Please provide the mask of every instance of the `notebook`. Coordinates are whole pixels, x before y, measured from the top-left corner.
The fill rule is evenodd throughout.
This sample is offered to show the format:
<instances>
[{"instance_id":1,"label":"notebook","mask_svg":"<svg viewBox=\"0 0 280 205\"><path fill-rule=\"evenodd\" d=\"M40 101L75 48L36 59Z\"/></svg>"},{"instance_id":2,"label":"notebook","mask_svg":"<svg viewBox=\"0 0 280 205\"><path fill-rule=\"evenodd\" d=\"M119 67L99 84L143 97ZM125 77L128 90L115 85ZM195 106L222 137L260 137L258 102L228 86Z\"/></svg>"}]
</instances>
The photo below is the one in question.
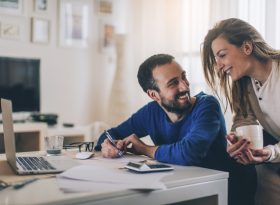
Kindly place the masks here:
<instances>
[{"instance_id":1,"label":"notebook","mask_svg":"<svg viewBox=\"0 0 280 205\"><path fill-rule=\"evenodd\" d=\"M16 156L15 140L15 136L14 132L12 114L12 103L10 100L2 99L1 98L2 118L3 123L4 141L5 151L7 160L9 164L16 173L21 175L28 174L38 174L57 173L62 172L78 164L75 160L67 158L63 156L53 156L47 157L34 154L34 156Z\"/></svg>"}]
</instances>

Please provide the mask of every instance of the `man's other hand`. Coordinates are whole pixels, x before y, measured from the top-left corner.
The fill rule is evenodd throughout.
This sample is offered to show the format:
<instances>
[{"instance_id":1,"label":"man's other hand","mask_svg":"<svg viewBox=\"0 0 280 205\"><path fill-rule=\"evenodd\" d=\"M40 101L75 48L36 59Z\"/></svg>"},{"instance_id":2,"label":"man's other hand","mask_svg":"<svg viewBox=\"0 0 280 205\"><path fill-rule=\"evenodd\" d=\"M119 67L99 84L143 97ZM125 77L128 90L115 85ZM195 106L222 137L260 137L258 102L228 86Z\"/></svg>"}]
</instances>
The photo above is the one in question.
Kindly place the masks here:
<instances>
[{"instance_id":1,"label":"man's other hand","mask_svg":"<svg viewBox=\"0 0 280 205\"><path fill-rule=\"evenodd\" d=\"M126 150L137 155L143 155L147 156L151 158L154 158L155 153L158 147L156 146L151 146L147 145L143 142L134 134L133 134L122 140L124 141L124 145L126 148Z\"/></svg>"}]
</instances>

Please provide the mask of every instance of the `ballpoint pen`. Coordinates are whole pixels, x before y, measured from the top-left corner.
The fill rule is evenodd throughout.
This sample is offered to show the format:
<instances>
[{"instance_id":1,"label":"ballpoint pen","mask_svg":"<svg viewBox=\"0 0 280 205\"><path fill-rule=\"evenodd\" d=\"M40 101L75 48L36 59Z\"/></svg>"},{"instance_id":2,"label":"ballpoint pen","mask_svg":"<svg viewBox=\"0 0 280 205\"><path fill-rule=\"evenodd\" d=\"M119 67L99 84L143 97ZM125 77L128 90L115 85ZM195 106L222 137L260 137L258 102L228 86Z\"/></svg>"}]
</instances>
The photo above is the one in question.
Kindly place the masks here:
<instances>
[{"instance_id":1,"label":"ballpoint pen","mask_svg":"<svg viewBox=\"0 0 280 205\"><path fill-rule=\"evenodd\" d=\"M118 149L118 155L119 157L123 157L124 153L124 151L119 150L116 145L113 138L112 137L107 130L104 130L104 132L107 138L108 138L112 145L113 146Z\"/></svg>"},{"instance_id":2,"label":"ballpoint pen","mask_svg":"<svg viewBox=\"0 0 280 205\"><path fill-rule=\"evenodd\" d=\"M9 184L1 180L0 181L0 191L6 188L11 186L15 189L19 189L30 183L34 182L35 181L39 179L37 178L31 178L33 179L29 179L19 182L13 184L9 183Z\"/></svg>"},{"instance_id":3,"label":"ballpoint pen","mask_svg":"<svg viewBox=\"0 0 280 205\"><path fill-rule=\"evenodd\" d=\"M26 185L31 183L39 179L37 178L31 178L33 179L24 180L26 181L19 182L13 185L12 185L14 189L19 189L25 186Z\"/></svg>"}]
</instances>

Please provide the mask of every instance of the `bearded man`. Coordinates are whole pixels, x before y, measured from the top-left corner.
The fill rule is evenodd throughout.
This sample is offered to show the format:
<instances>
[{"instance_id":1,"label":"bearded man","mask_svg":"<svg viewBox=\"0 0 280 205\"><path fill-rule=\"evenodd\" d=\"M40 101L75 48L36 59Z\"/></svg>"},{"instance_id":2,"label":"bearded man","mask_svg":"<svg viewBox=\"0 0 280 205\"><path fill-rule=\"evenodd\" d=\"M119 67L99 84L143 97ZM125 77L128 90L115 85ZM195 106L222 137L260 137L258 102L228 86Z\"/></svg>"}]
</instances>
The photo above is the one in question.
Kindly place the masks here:
<instances>
[{"instance_id":1,"label":"bearded man","mask_svg":"<svg viewBox=\"0 0 280 205\"><path fill-rule=\"evenodd\" d=\"M256 182L256 174L253 166L249 167L238 164L230 157L226 151L226 133L225 121L219 103L215 97L206 94L202 92L192 97L190 96L189 81L187 80L186 73L182 68L175 60L173 56L165 54L158 54L150 57L141 64L138 71L138 82L142 88L153 101L145 105L124 122L108 131L116 140L114 147L104 134L101 135L97 144L96 150L101 150L103 156L109 158L116 158L120 156L120 151L124 152L128 151L140 155L145 155L158 161L173 164L189 166L198 166L230 172L229 183L229 204L245 204L254 198ZM140 138L149 135L154 144L153 146L148 145L141 141Z\"/></svg>"}]
</instances>

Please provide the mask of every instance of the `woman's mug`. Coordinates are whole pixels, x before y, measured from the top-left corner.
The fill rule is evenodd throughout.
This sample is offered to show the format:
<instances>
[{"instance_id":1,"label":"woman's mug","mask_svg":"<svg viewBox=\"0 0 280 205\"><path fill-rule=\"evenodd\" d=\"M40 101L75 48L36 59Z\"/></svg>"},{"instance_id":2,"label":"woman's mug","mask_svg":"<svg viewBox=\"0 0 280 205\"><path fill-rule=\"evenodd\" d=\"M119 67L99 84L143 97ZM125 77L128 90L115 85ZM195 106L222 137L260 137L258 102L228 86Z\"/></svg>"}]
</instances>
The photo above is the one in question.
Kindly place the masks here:
<instances>
[{"instance_id":1,"label":"woman's mug","mask_svg":"<svg viewBox=\"0 0 280 205\"><path fill-rule=\"evenodd\" d=\"M262 149L263 147L263 130L261 126L259 125L248 125L244 126L238 127L236 129L236 136L239 138L244 139L244 138L251 142L250 146L248 146L252 149Z\"/></svg>"}]
</instances>

